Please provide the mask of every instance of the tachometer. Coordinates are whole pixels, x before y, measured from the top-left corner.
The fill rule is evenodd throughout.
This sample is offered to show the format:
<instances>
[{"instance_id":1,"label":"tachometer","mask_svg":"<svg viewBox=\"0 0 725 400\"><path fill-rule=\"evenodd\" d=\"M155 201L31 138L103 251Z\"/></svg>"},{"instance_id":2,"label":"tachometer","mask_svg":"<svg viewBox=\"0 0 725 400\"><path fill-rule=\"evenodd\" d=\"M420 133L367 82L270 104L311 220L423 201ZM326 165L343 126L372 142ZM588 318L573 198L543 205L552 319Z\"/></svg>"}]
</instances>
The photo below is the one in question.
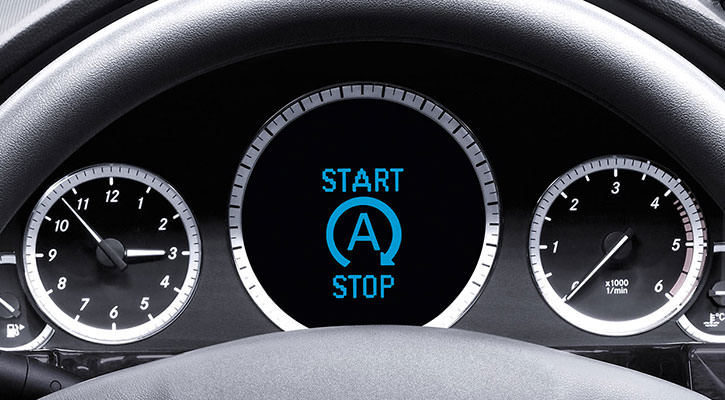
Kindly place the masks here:
<instances>
[{"instance_id":1,"label":"tachometer","mask_svg":"<svg viewBox=\"0 0 725 400\"><path fill-rule=\"evenodd\" d=\"M201 251L198 229L190 210L176 190L161 178L137 167L117 164L105 164L86 168L63 178L50 187L42 197L33 211L26 229L23 258L27 285L38 307L57 325L75 336L95 343L118 344L140 340L162 330L179 315L192 296L199 272Z\"/></svg>"},{"instance_id":2,"label":"tachometer","mask_svg":"<svg viewBox=\"0 0 725 400\"><path fill-rule=\"evenodd\" d=\"M429 98L405 89L388 85L365 83L336 86L320 90L293 101L263 126L240 161L231 197L229 215L231 243L238 271L246 290L268 317L282 329L355 324L402 324L450 327L476 299L486 281L496 253L500 221L498 196L490 165L476 137L460 120Z\"/></svg>"},{"instance_id":3,"label":"tachometer","mask_svg":"<svg viewBox=\"0 0 725 400\"><path fill-rule=\"evenodd\" d=\"M588 161L572 169L554 181L541 198L535 211L530 232L530 260L535 280L545 300L560 316L577 327L597 334L619 336L639 333L661 325L685 306L694 294L703 271L706 254L706 233L705 224L694 198L681 181L664 170L647 161L630 157L610 156Z\"/></svg>"}]
</instances>

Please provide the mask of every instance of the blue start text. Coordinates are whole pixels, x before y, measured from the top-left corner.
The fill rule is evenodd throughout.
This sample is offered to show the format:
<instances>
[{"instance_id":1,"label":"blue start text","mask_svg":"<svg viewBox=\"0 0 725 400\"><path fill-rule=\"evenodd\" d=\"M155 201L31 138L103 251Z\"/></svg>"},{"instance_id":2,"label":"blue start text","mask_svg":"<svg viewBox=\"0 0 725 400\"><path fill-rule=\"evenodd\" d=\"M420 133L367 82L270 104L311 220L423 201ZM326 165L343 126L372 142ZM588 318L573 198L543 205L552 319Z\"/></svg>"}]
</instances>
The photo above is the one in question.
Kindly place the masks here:
<instances>
[{"instance_id":1,"label":"blue start text","mask_svg":"<svg viewBox=\"0 0 725 400\"><path fill-rule=\"evenodd\" d=\"M322 187L324 191L329 193L337 191L346 192L350 191L354 193L359 191L368 193L389 192L398 192L400 188L400 174L405 170L402 168L375 168L370 175L365 169L361 168L355 172L350 168L327 168L322 171L322 178L325 183Z\"/></svg>"}]
</instances>

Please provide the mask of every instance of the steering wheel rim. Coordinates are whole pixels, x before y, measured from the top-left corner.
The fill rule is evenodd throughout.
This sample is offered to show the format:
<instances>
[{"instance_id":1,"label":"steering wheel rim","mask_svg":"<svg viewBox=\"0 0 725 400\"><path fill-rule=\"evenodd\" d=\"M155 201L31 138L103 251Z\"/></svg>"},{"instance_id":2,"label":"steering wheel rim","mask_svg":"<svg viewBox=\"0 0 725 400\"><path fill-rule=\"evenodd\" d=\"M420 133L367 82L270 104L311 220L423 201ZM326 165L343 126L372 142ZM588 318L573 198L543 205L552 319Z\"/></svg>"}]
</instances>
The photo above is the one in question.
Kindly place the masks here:
<instances>
[{"instance_id":1,"label":"steering wheel rim","mask_svg":"<svg viewBox=\"0 0 725 400\"><path fill-rule=\"evenodd\" d=\"M331 43L366 41L391 41L446 46L498 58L538 72L573 87L610 108L668 149L700 182L722 209L725 203L725 145L722 136L725 131L725 91L684 58L634 26L590 4L576 0L446 0L378 0L361 2L353 0L308 0L304 2L210 0L160 0L134 12L94 34L44 68L0 106L0 205L0 230L4 227L34 189L68 156L99 131L137 105L163 91L193 77L229 63L281 50Z\"/></svg>"}]
</instances>

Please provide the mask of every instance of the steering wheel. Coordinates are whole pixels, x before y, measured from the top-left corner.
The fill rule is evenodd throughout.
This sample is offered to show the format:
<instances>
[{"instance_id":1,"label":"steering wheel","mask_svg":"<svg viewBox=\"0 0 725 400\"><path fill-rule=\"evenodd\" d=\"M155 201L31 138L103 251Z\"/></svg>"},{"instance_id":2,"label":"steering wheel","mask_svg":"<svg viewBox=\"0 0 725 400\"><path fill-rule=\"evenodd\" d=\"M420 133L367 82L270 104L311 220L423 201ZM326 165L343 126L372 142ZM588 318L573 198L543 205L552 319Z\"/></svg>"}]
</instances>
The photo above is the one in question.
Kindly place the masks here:
<instances>
[{"instance_id":1,"label":"steering wheel","mask_svg":"<svg viewBox=\"0 0 725 400\"><path fill-rule=\"evenodd\" d=\"M633 26L585 2L574 0L375 0L239 1L217 0L160 0L123 18L86 39L42 70L0 107L0 228L4 226L37 186L68 156L111 122L149 98L192 77L233 62L286 49L323 44L366 41L390 41L445 46L500 59L539 72L596 99L652 137L687 167L722 208L725 204L725 144L720 138L725 129L725 92L684 58ZM99 377L49 396L54 399L220 398L435 397L532 398L702 398L692 391L636 372L538 346L477 333L425 328L388 326L327 328L265 335L222 344Z\"/></svg>"},{"instance_id":2,"label":"steering wheel","mask_svg":"<svg viewBox=\"0 0 725 400\"><path fill-rule=\"evenodd\" d=\"M654 399L658 398L701 399L700 395L659 379L623 368L535 345L494 336L452 329L388 326L322 328L258 336L197 350L165 360L123 370L65 389L46 398L51 399L226 399L233 398L256 399L321 399L334 398L367 399L373 398L398 399L424 398L517 399L541 398L552 399Z\"/></svg>"}]
</instances>

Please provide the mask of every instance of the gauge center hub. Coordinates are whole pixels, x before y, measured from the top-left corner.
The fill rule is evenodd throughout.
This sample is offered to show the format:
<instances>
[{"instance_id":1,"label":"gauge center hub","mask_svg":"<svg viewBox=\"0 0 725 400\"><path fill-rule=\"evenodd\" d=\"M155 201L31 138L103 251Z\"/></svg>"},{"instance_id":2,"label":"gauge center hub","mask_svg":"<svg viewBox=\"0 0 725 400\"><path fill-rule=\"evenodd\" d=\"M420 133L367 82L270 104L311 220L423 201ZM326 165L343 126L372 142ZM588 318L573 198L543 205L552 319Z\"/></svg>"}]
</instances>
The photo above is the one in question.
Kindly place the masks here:
<instances>
[{"instance_id":1,"label":"gauge center hub","mask_svg":"<svg viewBox=\"0 0 725 400\"><path fill-rule=\"evenodd\" d=\"M620 232L616 231L610 233L606 235L602 243L602 254L606 254L610 252L614 249L625 234L624 229ZM631 239L627 241L618 248L616 252L613 253L612 259L619 261L626 259L632 254L633 248L634 236Z\"/></svg>"},{"instance_id":2,"label":"gauge center hub","mask_svg":"<svg viewBox=\"0 0 725 400\"><path fill-rule=\"evenodd\" d=\"M125 247L121 242L113 238L108 238L101 241L96 248L96 258L101 265L110 269L118 269L122 271L125 270L125 267L122 268L117 266L118 261L123 259L125 252Z\"/></svg>"}]
</instances>

